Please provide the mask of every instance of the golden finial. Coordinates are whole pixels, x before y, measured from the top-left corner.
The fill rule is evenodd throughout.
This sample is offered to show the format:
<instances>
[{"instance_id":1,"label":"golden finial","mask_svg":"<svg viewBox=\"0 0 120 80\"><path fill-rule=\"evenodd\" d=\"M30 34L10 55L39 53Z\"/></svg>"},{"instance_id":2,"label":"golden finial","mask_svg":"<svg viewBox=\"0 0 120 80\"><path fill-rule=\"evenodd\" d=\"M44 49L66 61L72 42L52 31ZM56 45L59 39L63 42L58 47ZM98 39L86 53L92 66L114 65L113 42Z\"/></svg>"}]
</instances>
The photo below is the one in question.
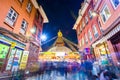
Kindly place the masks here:
<instances>
[{"instance_id":1,"label":"golden finial","mask_svg":"<svg viewBox=\"0 0 120 80\"><path fill-rule=\"evenodd\" d=\"M62 37L62 33L59 29L58 36L58 37Z\"/></svg>"}]
</instances>

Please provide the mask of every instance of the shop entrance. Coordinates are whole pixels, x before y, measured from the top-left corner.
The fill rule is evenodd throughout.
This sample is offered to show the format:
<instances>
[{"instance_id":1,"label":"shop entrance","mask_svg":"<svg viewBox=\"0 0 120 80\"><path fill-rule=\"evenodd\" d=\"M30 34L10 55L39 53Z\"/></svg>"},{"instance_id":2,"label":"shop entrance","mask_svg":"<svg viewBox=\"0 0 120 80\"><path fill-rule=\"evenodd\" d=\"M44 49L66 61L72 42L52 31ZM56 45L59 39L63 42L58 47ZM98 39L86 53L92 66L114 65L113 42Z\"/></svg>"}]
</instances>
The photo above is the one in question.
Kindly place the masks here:
<instances>
[{"instance_id":1,"label":"shop entrance","mask_svg":"<svg viewBox=\"0 0 120 80\"><path fill-rule=\"evenodd\" d=\"M120 32L114 36L110 39L113 45L113 49L114 48L117 60L120 62Z\"/></svg>"}]
</instances>

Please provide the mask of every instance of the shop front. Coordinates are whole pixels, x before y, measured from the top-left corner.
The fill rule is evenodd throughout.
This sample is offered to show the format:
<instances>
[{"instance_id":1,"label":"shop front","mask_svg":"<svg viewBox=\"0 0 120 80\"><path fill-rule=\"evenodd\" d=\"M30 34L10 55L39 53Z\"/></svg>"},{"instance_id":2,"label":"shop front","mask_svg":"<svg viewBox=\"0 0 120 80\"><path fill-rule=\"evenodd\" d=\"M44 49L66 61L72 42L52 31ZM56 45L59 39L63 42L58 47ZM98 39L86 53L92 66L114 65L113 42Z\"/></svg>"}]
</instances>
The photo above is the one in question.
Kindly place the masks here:
<instances>
[{"instance_id":1,"label":"shop front","mask_svg":"<svg viewBox=\"0 0 120 80\"><path fill-rule=\"evenodd\" d=\"M109 60L110 62L116 64L118 62L119 64L120 60L120 35L119 37L120 33L120 22L119 24L120 20L120 17L119 20L118 20L112 24L111 25L106 31L105 30L103 35L101 35L101 36L96 42L92 44L93 48L94 48L95 54L99 59L101 55L106 56Z\"/></svg>"},{"instance_id":2,"label":"shop front","mask_svg":"<svg viewBox=\"0 0 120 80\"><path fill-rule=\"evenodd\" d=\"M35 65L36 65L36 66L36 67L35 71L36 69L37 71L38 65L37 65L36 64L38 64L38 58L40 47L39 45L34 42L30 42L30 45L28 50L29 52L28 62L27 65L27 69L30 70L31 73L33 71L32 68L35 68Z\"/></svg>"},{"instance_id":3,"label":"shop front","mask_svg":"<svg viewBox=\"0 0 120 80\"><path fill-rule=\"evenodd\" d=\"M112 42L112 47L113 47L116 58L117 59L116 62L118 65L120 62L120 30L117 34L110 38L111 44Z\"/></svg>"},{"instance_id":4,"label":"shop front","mask_svg":"<svg viewBox=\"0 0 120 80\"><path fill-rule=\"evenodd\" d=\"M2 34L0 34L0 71L11 71L18 70L19 65L22 53L24 50L26 45L21 42L20 42L9 37Z\"/></svg>"},{"instance_id":5,"label":"shop front","mask_svg":"<svg viewBox=\"0 0 120 80\"><path fill-rule=\"evenodd\" d=\"M108 46L106 42L104 42L97 45L98 48L97 48L100 54L100 59L101 65L107 65L109 62L111 58L110 52L108 48Z\"/></svg>"}]
</instances>

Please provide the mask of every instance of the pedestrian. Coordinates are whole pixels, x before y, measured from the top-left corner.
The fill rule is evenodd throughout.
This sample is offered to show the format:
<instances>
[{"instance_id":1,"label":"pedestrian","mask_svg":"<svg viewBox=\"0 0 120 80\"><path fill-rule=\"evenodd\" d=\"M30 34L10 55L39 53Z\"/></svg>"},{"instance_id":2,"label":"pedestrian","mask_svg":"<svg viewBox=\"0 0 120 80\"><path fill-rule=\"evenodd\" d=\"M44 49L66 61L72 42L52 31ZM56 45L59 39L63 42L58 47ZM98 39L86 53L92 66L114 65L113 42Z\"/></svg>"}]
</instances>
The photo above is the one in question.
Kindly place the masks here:
<instances>
[{"instance_id":1,"label":"pedestrian","mask_svg":"<svg viewBox=\"0 0 120 80\"><path fill-rule=\"evenodd\" d=\"M106 69L105 70L101 72L100 76L100 80L110 80L117 79L117 75L116 77L115 73L111 72Z\"/></svg>"},{"instance_id":2,"label":"pedestrian","mask_svg":"<svg viewBox=\"0 0 120 80\"><path fill-rule=\"evenodd\" d=\"M100 75L100 80L108 80L104 77L104 73L108 70L105 70L101 72Z\"/></svg>"},{"instance_id":3,"label":"pedestrian","mask_svg":"<svg viewBox=\"0 0 120 80\"><path fill-rule=\"evenodd\" d=\"M85 68L87 76L89 79L89 80L93 80L92 77L93 77L92 73L93 65L91 61L89 60L87 60L83 63L85 64Z\"/></svg>"}]
</instances>

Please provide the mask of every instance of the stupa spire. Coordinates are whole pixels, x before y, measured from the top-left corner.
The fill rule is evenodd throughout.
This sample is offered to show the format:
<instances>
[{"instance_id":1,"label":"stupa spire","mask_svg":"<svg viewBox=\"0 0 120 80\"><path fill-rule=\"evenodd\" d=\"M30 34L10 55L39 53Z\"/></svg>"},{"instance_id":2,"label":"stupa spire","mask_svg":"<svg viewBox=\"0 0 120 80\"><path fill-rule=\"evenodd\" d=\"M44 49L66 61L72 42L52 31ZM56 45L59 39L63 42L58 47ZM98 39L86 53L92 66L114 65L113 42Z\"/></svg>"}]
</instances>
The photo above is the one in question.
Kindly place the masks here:
<instances>
[{"instance_id":1,"label":"stupa spire","mask_svg":"<svg viewBox=\"0 0 120 80\"><path fill-rule=\"evenodd\" d=\"M61 30L59 30L58 35L58 37L62 37L62 33Z\"/></svg>"}]
</instances>

